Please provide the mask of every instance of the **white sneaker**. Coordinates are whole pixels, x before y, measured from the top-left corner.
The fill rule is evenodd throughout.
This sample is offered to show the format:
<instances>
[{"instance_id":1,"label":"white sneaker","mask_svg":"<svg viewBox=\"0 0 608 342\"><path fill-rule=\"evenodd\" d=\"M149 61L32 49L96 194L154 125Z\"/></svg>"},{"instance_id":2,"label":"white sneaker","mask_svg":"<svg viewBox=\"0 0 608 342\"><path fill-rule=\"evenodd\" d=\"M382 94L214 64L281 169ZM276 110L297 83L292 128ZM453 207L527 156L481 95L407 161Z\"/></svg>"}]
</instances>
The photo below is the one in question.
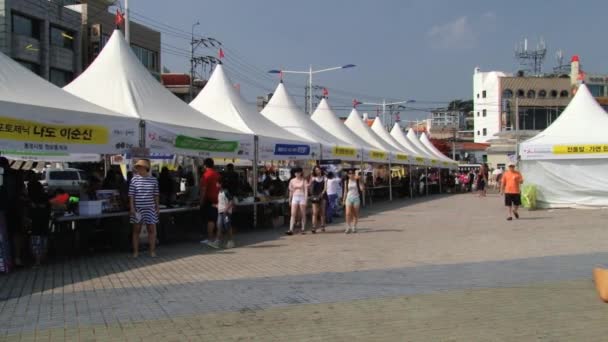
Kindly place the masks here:
<instances>
[{"instance_id":1,"label":"white sneaker","mask_svg":"<svg viewBox=\"0 0 608 342\"><path fill-rule=\"evenodd\" d=\"M351 229L349 228L348 227L345 231L345 234L350 234Z\"/></svg>"},{"instance_id":2,"label":"white sneaker","mask_svg":"<svg viewBox=\"0 0 608 342\"><path fill-rule=\"evenodd\" d=\"M357 228L355 227L353 228L352 229L352 233L357 233Z\"/></svg>"},{"instance_id":3,"label":"white sneaker","mask_svg":"<svg viewBox=\"0 0 608 342\"><path fill-rule=\"evenodd\" d=\"M214 248L214 249L218 249L220 248L219 241L213 241L215 242L211 242L207 243L208 246Z\"/></svg>"},{"instance_id":4,"label":"white sneaker","mask_svg":"<svg viewBox=\"0 0 608 342\"><path fill-rule=\"evenodd\" d=\"M229 240L226 244L225 248L228 249L234 248L235 246L235 244L233 240Z\"/></svg>"},{"instance_id":5,"label":"white sneaker","mask_svg":"<svg viewBox=\"0 0 608 342\"><path fill-rule=\"evenodd\" d=\"M211 242L207 239L203 240L201 240L200 243L203 244L207 245Z\"/></svg>"}]
</instances>

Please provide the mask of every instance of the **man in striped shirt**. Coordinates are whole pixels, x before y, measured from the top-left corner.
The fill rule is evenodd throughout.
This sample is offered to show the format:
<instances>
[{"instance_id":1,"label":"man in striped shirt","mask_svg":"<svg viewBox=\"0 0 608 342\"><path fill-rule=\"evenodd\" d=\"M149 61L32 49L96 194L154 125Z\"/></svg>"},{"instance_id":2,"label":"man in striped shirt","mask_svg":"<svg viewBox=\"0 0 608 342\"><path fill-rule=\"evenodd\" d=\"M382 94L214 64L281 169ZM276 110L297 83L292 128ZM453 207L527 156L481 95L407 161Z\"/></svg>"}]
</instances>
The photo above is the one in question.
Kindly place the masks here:
<instances>
[{"instance_id":1,"label":"man in striped shirt","mask_svg":"<svg viewBox=\"0 0 608 342\"><path fill-rule=\"evenodd\" d=\"M146 160L139 160L134 166L136 173L129 186L130 221L133 225L132 243L133 247L133 257L137 259L139 252L139 236L141 231L142 225L146 226L150 248L150 256L155 257L156 233L156 224L158 223L159 209L159 187L157 179L150 175L150 163Z\"/></svg>"}]
</instances>

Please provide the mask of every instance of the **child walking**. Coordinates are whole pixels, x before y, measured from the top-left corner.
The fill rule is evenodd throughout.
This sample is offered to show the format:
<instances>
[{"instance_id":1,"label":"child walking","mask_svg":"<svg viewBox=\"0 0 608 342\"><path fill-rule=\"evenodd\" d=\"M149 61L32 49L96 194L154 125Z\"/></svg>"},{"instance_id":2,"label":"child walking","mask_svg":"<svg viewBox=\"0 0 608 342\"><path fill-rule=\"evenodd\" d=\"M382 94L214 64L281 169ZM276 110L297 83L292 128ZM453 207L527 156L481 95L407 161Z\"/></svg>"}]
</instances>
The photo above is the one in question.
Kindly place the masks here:
<instances>
[{"instance_id":1,"label":"child walking","mask_svg":"<svg viewBox=\"0 0 608 342\"><path fill-rule=\"evenodd\" d=\"M228 180L221 178L218 182L219 191L217 209L218 209L217 230L217 240L209 245L212 247L219 248L222 243L222 239L225 232L227 235L227 241L224 247L228 249L235 247L233 230L232 225L232 214L234 207L234 195L229 191L230 185Z\"/></svg>"}]
</instances>

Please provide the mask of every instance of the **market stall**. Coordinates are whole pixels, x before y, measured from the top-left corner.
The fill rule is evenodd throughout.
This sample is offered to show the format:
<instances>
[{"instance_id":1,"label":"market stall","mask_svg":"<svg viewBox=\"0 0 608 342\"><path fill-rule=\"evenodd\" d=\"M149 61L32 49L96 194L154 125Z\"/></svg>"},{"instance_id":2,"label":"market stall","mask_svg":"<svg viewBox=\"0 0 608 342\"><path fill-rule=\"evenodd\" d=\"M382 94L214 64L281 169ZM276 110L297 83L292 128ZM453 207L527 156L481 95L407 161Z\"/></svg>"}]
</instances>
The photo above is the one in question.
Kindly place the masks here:
<instances>
[{"instance_id":1,"label":"market stall","mask_svg":"<svg viewBox=\"0 0 608 342\"><path fill-rule=\"evenodd\" d=\"M519 149L521 156L521 169L526 185L534 185L537 189L537 207L545 208L608 207L608 184L605 180L608 169L608 115L593 97L586 85L582 84L569 104L559 117L547 128L536 136L522 143Z\"/></svg>"}]
</instances>

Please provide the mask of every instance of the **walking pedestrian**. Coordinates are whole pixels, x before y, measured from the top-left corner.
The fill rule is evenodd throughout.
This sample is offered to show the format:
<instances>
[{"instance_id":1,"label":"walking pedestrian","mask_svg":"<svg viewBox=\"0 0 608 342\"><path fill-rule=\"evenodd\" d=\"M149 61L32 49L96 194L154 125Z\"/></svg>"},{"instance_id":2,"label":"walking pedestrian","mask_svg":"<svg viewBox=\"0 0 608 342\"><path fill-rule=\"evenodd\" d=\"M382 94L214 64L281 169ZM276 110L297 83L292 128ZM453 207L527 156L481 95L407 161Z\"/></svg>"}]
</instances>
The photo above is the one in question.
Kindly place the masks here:
<instances>
[{"instance_id":1,"label":"walking pedestrian","mask_svg":"<svg viewBox=\"0 0 608 342\"><path fill-rule=\"evenodd\" d=\"M29 203L28 212L28 217L30 221L31 236L30 237L30 248L35 261L35 265L39 266L46 257L48 248L49 223L51 214L51 207L49 197L46 193L41 183L37 180L30 180L27 187Z\"/></svg>"},{"instance_id":2,"label":"walking pedestrian","mask_svg":"<svg viewBox=\"0 0 608 342\"><path fill-rule=\"evenodd\" d=\"M472 192L473 190L473 185L475 178L475 174L473 170L470 170L468 174L468 178L467 189L468 192Z\"/></svg>"},{"instance_id":3,"label":"walking pedestrian","mask_svg":"<svg viewBox=\"0 0 608 342\"><path fill-rule=\"evenodd\" d=\"M139 254L139 236L141 232L141 228L145 225L147 230L150 251L149 252L151 257L155 257L156 237L156 226L159 220L159 185L157 179L150 175L150 165L149 161L141 159L134 166L136 174L131 181L129 188L130 221L133 225L132 243L133 247L133 257L137 258Z\"/></svg>"},{"instance_id":4,"label":"walking pedestrian","mask_svg":"<svg viewBox=\"0 0 608 342\"><path fill-rule=\"evenodd\" d=\"M204 167L204 171L201 177L199 187L200 185L199 197L200 195L200 209L203 225L206 226L207 232L207 238L200 242L214 248L220 248L214 243L216 239L215 231L218 214L218 207L217 209L219 191L218 184L220 177L219 173L214 169L214 161L210 158L206 158L203 163Z\"/></svg>"},{"instance_id":5,"label":"walking pedestrian","mask_svg":"<svg viewBox=\"0 0 608 342\"><path fill-rule=\"evenodd\" d=\"M340 189L340 180L333 172L329 172L327 176L327 195L328 199L326 221L327 223L331 223L335 214L336 214L338 203L338 198L341 194Z\"/></svg>"},{"instance_id":6,"label":"walking pedestrian","mask_svg":"<svg viewBox=\"0 0 608 342\"><path fill-rule=\"evenodd\" d=\"M505 201L505 205L507 206L508 215L507 220L512 221L512 214L517 219L519 219L518 209L521 204L521 195L520 186L523 182L523 177L520 172L515 169L515 163L511 162L508 165L508 170L504 172L501 180L501 194L504 194Z\"/></svg>"},{"instance_id":7,"label":"walking pedestrian","mask_svg":"<svg viewBox=\"0 0 608 342\"><path fill-rule=\"evenodd\" d=\"M361 203L361 194L363 190L359 180L356 176L354 170L349 170L347 174L348 177L343 187L344 191L343 198L343 202L346 209L346 223L347 227L345 231L346 234L352 233L356 233L359 216L359 211Z\"/></svg>"},{"instance_id":8,"label":"walking pedestrian","mask_svg":"<svg viewBox=\"0 0 608 342\"><path fill-rule=\"evenodd\" d=\"M477 186L478 196L481 197L486 197L486 187L488 183L488 165L484 163L479 169L478 171L477 178Z\"/></svg>"},{"instance_id":9,"label":"walking pedestrian","mask_svg":"<svg viewBox=\"0 0 608 342\"><path fill-rule=\"evenodd\" d=\"M315 234L317 229L321 228L321 231L325 232L325 212L327 201L327 196L326 192L327 188L327 181L323 171L318 165L313 168L310 184L310 190L312 206L312 233Z\"/></svg>"},{"instance_id":10,"label":"walking pedestrian","mask_svg":"<svg viewBox=\"0 0 608 342\"><path fill-rule=\"evenodd\" d=\"M301 221L301 234L305 234L306 217L306 213L308 197L308 184L303 175L303 170L300 166L293 169L294 175L295 176L289 183L289 201L291 209L290 225L289 230L285 233L292 236L298 213Z\"/></svg>"},{"instance_id":11,"label":"walking pedestrian","mask_svg":"<svg viewBox=\"0 0 608 342\"><path fill-rule=\"evenodd\" d=\"M221 246L222 242L222 237L225 232L227 235L227 241L225 245L225 249L230 249L235 247L232 223L232 214L234 207L234 196L229 192L230 181L221 177L218 186L220 190L218 196L218 202L217 239L214 245Z\"/></svg>"}]
</instances>

